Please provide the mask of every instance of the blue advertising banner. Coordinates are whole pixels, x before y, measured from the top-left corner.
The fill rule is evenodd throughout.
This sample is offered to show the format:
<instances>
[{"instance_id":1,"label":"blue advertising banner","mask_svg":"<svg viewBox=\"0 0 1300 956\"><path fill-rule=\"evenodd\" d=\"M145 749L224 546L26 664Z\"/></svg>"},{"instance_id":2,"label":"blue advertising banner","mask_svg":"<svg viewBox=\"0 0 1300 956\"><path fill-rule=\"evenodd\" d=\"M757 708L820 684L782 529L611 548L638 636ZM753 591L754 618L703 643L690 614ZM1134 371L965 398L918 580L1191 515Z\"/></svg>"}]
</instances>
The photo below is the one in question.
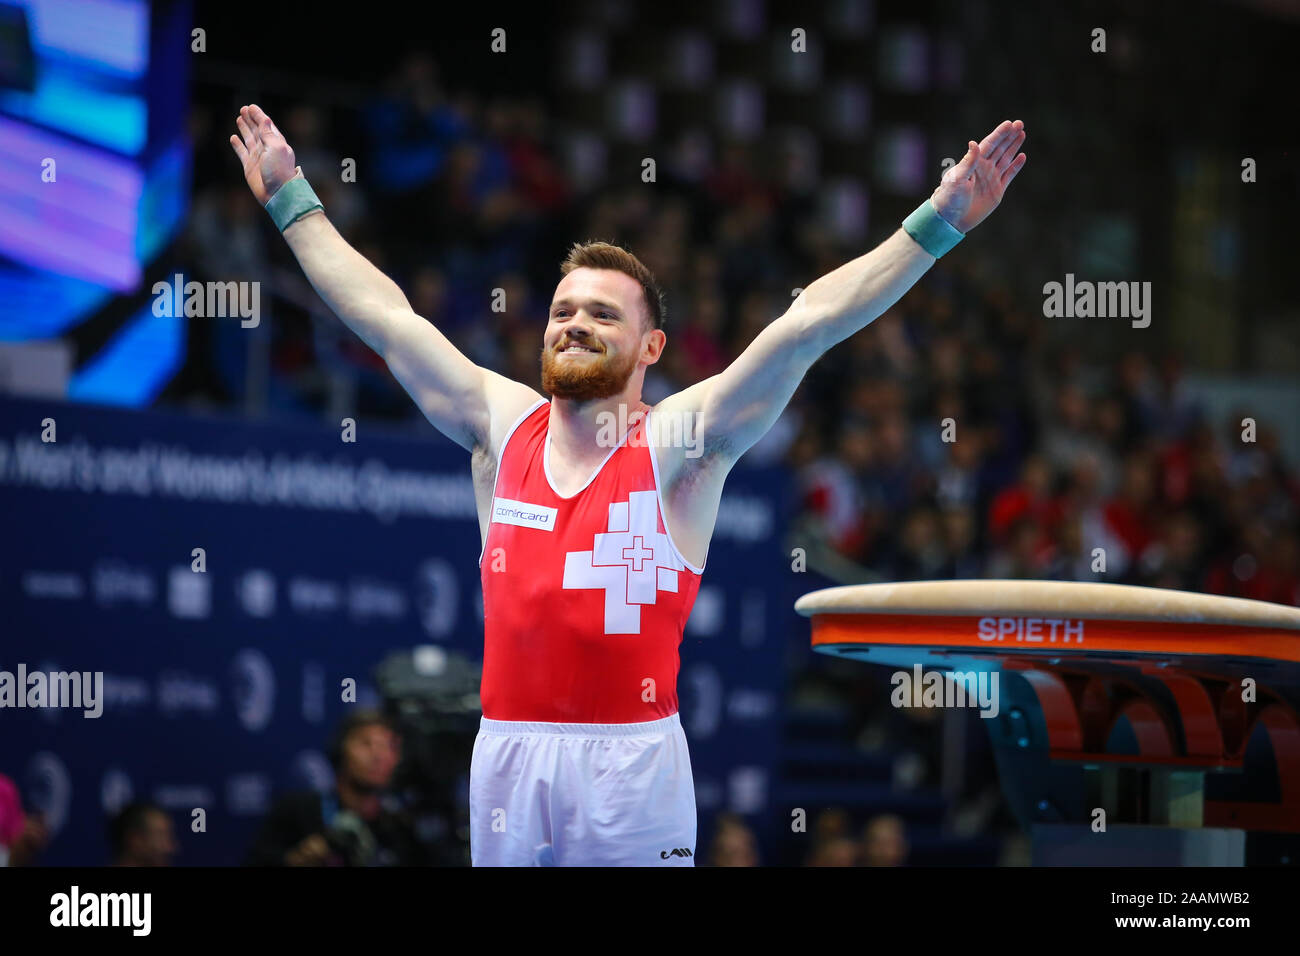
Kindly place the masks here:
<instances>
[{"instance_id":1,"label":"blue advertising banner","mask_svg":"<svg viewBox=\"0 0 1300 956\"><path fill-rule=\"evenodd\" d=\"M435 434L425 441L360 426L353 442L327 429L5 398L0 404L0 672L103 674L100 698L81 707L0 708L0 772L16 781L28 809L42 812L53 836L40 862L55 865L108 863L107 817L130 800L151 800L173 812L183 866L238 864L272 800L285 790L330 786L333 774L324 753L331 730L348 708L341 689L354 679L360 704L379 703L371 673L390 652L431 645L481 661L482 601L477 562L481 543L466 452ZM790 487L782 469L747 469L742 461L728 480L700 592L681 647L680 709L691 750L703 841L716 811L765 814L778 752L783 653L791 633L801 633L783 540Z\"/></svg>"}]
</instances>

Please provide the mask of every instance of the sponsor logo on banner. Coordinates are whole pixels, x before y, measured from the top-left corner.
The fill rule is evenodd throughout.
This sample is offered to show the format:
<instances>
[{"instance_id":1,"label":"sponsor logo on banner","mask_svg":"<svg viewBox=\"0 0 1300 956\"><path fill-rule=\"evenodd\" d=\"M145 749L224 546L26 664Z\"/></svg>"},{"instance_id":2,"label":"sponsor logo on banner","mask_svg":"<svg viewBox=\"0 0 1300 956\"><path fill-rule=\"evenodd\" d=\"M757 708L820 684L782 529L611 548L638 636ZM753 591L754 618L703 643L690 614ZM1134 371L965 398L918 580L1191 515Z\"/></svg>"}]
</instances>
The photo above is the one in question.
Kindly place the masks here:
<instances>
[{"instance_id":1,"label":"sponsor logo on banner","mask_svg":"<svg viewBox=\"0 0 1300 956\"><path fill-rule=\"evenodd\" d=\"M273 668L265 655L256 650L246 649L237 654L231 666L233 691L232 696L235 712L242 726L251 732L261 732L268 724L274 712L275 681Z\"/></svg>"},{"instance_id":2,"label":"sponsor logo on banner","mask_svg":"<svg viewBox=\"0 0 1300 956\"><path fill-rule=\"evenodd\" d=\"M245 572L238 580L236 586L238 599L242 608L249 616L257 618L266 618L274 615L276 603L276 582L274 576L268 571L261 569L252 569Z\"/></svg>"},{"instance_id":3,"label":"sponsor logo on banner","mask_svg":"<svg viewBox=\"0 0 1300 956\"><path fill-rule=\"evenodd\" d=\"M722 714L722 682L714 665L702 662L695 662L683 670L681 684L683 690L694 698L690 707L681 702L679 710L691 736L701 738L711 737L718 730Z\"/></svg>"},{"instance_id":4,"label":"sponsor logo on banner","mask_svg":"<svg viewBox=\"0 0 1300 956\"><path fill-rule=\"evenodd\" d=\"M22 789L24 803L28 810L40 813L51 837L56 836L65 825L72 796L72 788L68 768L60 757L50 751L42 751L33 755L27 765Z\"/></svg>"},{"instance_id":5,"label":"sponsor logo on banner","mask_svg":"<svg viewBox=\"0 0 1300 956\"><path fill-rule=\"evenodd\" d=\"M165 784L157 786L153 792L153 801L165 809L181 809L190 810L197 807L212 807L215 803L213 792L210 788L200 784Z\"/></svg>"},{"instance_id":6,"label":"sponsor logo on banner","mask_svg":"<svg viewBox=\"0 0 1300 956\"><path fill-rule=\"evenodd\" d=\"M188 565L170 567L168 574L168 609L174 617L185 619L200 619L209 617L211 613L211 590L210 581L206 573L194 572Z\"/></svg>"},{"instance_id":7,"label":"sponsor logo on banner","mask_svg":"<svg viewBox=\"0 0 1300 956\"><path fill-rule=\"evenodd\" d=\"M329 792L334 787L335 773L326 756L318 750L305 750L298 753L292 762L291 777L302 785L321 793Z\"/></svg>"},{"instance_id":8,"label":"sponsor logo on banner","mask_svg":"<svg viewBox=\"0 0 1300 956\"><path fill-rule=\"evenodd\" d=\"M112 816L134 800L134 789L130 778L124 770L114 767L106 770L101 779L100 793L102 810L106 816Z\"/></svg>"},{"instance_id":9,"label":"sponsor logo on banner","mask_svg":"<svg viewBox=\"0 0 1300 956\"><path fill-rule=\"evenodd\" d=\"M109 560L97 563L93 569L92 580L96 603L102 606L113 606L117 604L132 603L141 606L147 606L153 603L156 593L155 581L146 569L133 568L122 562Z\"/></svg>"},{"instance_id":10,"label":"sponsor logo on banner","mask_svg":"<svg viewBox=\"0 0 1300 956\"><path fill-rule=\"evenodd\" d=\"M152 698L151 686L146 679L125 675L117 675L106 673L104 679L104 692L105 708L114 711L134 708L138 709L148 706Z\"/></svg>"},{"instance_id":11,"label":"sponsor logo on banner","mask_svg":"<svg viewBox=\"0 0 1300 956\"><path fill-rule=\"evenodd\" d=\"M159 709L164 715L171 716L183 711L191 711L203 714L211 714L217 712L219 705L219 693L216 683L206 678L198 677L182 672L165 672L159 675L157 686L157 697Z\"/></svg>"},{"instance_id":12,"label":"sponsor logo on banner","mask_svg":"<svg viewBox=\"0 0 1300 956\"><path fill-rule=\"evenodd\" d=\"M768 799L768 773L763 767L741 766L732 769L728 777L729 809L738 814L752 814L765 810Z\"/></svg>"},{"instance_id":13,"label":"sponsor logo on banner","mask_svg":"<svg viewBox=\"0 0 1300 956\"><path fill-rule=\"evenodd\" d=\"M270 781L267 775L259 773L243 773L229 776L226 782L226 802L230 813L235 816L260 816L266 814L270 804Z\"/></svg>"},{"instance_id":14,"label":"sponsor logo on banner","mask_svg":"<svg viewBox=\"0 0 1300 956\"><path fill-rule=\"evenodd\" d=\"M713 637L721 632L725 618L725 597L723 589L715 585L700 584L696 600L685 626L685 634L696 637Z\"/></svg>"},{"instance_id":15,"label":"sponsor logo on banner","mask_svg":"<svg viewBox=\"0 0 1300 956\"><path fill-rule=\"evenodd\" d=\"M402 589L390 583L373 579L358 579L350 581L348 597L349 614L355 620L381 619L395 621L403 618L407 610L407 598Z\"/></svg>"},{"instance_id":16,"label":"sponsor logo on banner","mask_svg":"<svg viewBox=\"0 0 1300 956\"><path fill-rule=\"evenodd\" d=\"M343 605L342 586L336 582L305 577L293 577L288 584L289 607L296 613L306 615L327 614L339 611Z\"/></svg>"},{"instance_id":17,"label":"sponsor logo on banner","mask_svg":"<svg viewBox=\"0 0 1300 956\"><path fill-rule=\"evenodd\" d=\"M432 558L421 563L416 572L414 589L417 612L425 633L432 637L441 638L451 634L456 624L459 598L459 585L457 576L450 562L440 558Z\"/></svg>"},{"instance_id":18,"label":"sponsor logo on banner","mask_svg":"<svg viewBox=\"0 0 1300 956\"><path fill-rule=\"evenodd\" d=\"M767 608L767 596L765 592L757 589L748 589L744 592L740 609L741 618L739 632L741 647L754 648L762 644L766 636Z\"/></svg>"},{"instance_id":19,"label":"sponsor logo on banner","mask_svg":"<svg viewBox=\"0 0 1300 956\"><path fill-rule=\"evenodd\" d=\"M697 808L705 810L713 809L721 805L723 798L723 787L718 781L708 775L695 775L695 791Z\"/></svg>"},{"instance_id":20,"label":"sponsor logo on banner","mask_svg":"<svg viewBox=\"0 0 1300 956\"><path fill-rule=\"evenodd\" d=\"M24 595L31 598L57 600L79 600L85 595L85 584L80 574L71 572L27 571L22 578L22 586Z\"/></svg>"},{"instance_id":21,"label":"sponsor logo on banner","mask_svg":"<svg viewBox=\"0 0 1300 956\"><path fill-rule=\"evenodd\" d=\"M324 670L319 662L305 662L302 669L302 715L304 720L310 723L321 723L325 716L325 697Z\"/></svg>"},{"instance_id":22,"label":"sponsor logo on banner","mask_svg":"<svg viewBox=\"0 0 1300 956\"><path fill-rule=\"evenodd\" d=\"M765 498L737 492L723 494L715 522L714 539L729 539L744 544L751 544L770 536L774 530L775 516L772 502Z\"/></svg>"},{"instance_id":23,"label":"sponsor logo on banner","mask_svg":"<svg viewBox=\"0 0 1300 956\"><path fill-rule=\"evenodd\" d=\"M727 700L727 714L730 719L740 722L751 721L760 721L772 715L777 707L774 695L766 691L747 688L739 688L732 691Z\"/></svg>"}]
</instances>

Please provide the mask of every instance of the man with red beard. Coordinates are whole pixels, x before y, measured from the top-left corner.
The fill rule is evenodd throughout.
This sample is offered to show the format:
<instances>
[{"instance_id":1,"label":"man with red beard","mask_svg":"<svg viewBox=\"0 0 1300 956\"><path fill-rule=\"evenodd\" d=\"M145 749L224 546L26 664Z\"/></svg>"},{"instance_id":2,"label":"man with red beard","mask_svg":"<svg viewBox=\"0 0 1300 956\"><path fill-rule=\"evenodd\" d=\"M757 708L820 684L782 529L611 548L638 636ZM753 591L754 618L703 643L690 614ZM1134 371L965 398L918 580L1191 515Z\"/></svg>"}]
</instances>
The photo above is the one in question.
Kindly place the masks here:
<instances>
[{"instance_id":1,"label":"man with red beard","mask_svg":"<svg viewBox=\"0 0 1300 956\"><path fill-rule=\"evenodd\" d=\"M263 110L243 107L231 140L251 190L270 213L315 289L338 316L378 353L434 426L469 451L484 545L480 556L485 623L481 726L471 762L471 854L474 865L694 865L696 818L690 761L677 710L678 645L699 586L725 478L736 462L775 422L809 368L823 353L882 314L967 232L992 212L1025 161L1023 123L1004 121L944 175L938 188L885 243L809 285L785 314L768 324L729 367L651 407L640 399L646 369L661 359L666 343L662 294L649 270L626 250L601 242L576 245L562 266L541 345L543 388L552 398L469 361L436 327L414 313L400 289L338 236L294 161L292 149Z\"/></svg>"}]
</instances>

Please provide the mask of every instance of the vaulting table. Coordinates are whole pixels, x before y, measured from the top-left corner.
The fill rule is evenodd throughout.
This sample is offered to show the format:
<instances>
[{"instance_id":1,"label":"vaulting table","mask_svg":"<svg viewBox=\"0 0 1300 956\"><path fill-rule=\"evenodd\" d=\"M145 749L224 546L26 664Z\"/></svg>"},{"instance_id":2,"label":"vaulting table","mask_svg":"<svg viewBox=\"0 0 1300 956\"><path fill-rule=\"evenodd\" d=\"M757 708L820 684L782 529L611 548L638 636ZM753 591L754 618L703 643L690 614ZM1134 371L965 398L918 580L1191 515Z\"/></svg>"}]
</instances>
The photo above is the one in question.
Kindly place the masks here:
<instances>
[{"instance_id":1,"label":"vaulting table","mask_svg":"<svg viewBox=\"0 0 1300 956\"><path fill-rule=\"evenodd\" d=\"M1253 859L1278 863L1300 830L1300 608L1243 599L1114 584L1009 580L964 580L845 586L810 592L796 601L795 610L810 618L814 651L895 667L894 682L908 687L918 677L935 690L929 700L961 705L977 704L977 688L996 689L992 706L983 707L1005 796L1033 839L1035 864L1166 865L1242 865L1250 842Z\"/></svg>"}]
</instances>

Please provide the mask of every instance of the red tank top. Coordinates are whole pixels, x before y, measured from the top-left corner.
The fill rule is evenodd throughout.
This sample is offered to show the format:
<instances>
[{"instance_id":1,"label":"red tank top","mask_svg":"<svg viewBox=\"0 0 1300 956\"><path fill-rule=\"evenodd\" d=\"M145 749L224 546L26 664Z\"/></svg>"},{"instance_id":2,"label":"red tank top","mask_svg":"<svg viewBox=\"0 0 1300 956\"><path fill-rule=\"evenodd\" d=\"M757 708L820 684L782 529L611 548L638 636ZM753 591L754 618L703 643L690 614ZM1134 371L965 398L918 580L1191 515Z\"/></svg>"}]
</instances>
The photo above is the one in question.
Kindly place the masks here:
<instances>
[{"instance_id":1,"label":"red tank top","mask_svg":"<svg viewBox=\"0 0 1300 956\"><path fill-rule=\"evenodd\" d=\"M481 698L484 717L497 720L588 723L629 723L656 720L678 712L679 645L704 569L688 564L666 533L656 462L646 439L646 417L633 424L581 491L566 499L554 491L548 467L550 402L541 400L512 426L503 444L493 492L490 522L479 561L484 605L485 635Z\"/></svg>"}]
</instances>

